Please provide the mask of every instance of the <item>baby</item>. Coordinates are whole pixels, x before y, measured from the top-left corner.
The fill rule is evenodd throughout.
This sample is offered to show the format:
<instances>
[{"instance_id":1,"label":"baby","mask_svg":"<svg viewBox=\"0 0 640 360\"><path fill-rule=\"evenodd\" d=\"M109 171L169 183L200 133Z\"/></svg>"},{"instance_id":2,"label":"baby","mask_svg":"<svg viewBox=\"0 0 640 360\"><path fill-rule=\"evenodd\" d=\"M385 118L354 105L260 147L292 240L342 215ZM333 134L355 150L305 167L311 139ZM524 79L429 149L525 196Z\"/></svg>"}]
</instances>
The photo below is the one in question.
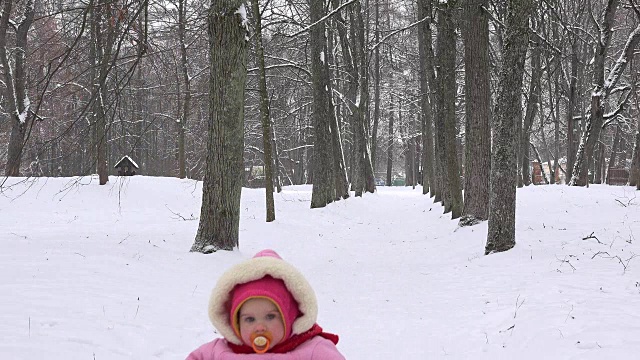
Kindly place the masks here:
<instances>
[{"instance_id":1,"label":"baby","mask_svg":"<svg viewBox=\"0 0 640 360\"><path fill-rule=\"evenodd\" d=\"M252 358L257 354L261 354L261 359L286 360L290 359L315 360L346 360L336 348L339 336L324 332L316 322L318 311L315 293L303 275L295 267L284 261L274 250L262 250L251 259L231 267L221 276L212 292L209 304L209 317L214 326L223 337L202 345L188 356L186 360L227 360Z\"/></svg>"}]
</instances>

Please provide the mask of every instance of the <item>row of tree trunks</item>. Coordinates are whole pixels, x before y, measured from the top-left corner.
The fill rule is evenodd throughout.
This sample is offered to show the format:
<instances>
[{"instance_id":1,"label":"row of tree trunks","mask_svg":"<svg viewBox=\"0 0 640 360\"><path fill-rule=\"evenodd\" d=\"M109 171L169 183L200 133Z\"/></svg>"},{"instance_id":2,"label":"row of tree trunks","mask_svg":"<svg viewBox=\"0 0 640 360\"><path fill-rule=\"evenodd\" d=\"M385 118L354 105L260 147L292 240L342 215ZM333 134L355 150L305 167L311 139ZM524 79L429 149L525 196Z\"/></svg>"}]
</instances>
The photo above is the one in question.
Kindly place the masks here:
<instances>
[{"instance_id":1,"label":"row of tree trunks","mask_svg":"<svg viewBox=\"0 0 640 360\"><path fill-rule=\"evenodd\" d=\"M354 41L353 45L354 63L358 64L357 68L358 72L358 96L355 103L355 111L356 113L354 131L355 131L355 174L352 180L355 193L355 196L361 196L365 192L374 193L376 187L371 158L369 139L368 122L368 106L369 102L368 75L368 58L366 49L365 24L363 18L361 2L357 1L350 7L350 16L352 27L355 31Z\"/></svg>"},{"instance_id":2,"label":"row of tree trunks","mask_svg":"<svg viewBox=\"0 0 640 360\"><path fill-rule=\"evenodd\" d=\"M433 123L432 100L429 95L429 74L428 69L431 64L429 62L428 52L432 53L431 42L431 10L430 1L424 1L418 0L418 19L427 19L418 26L418 43L420 62L419 66L420 70L420 86L421 94L420 98L421 116L422 142L422 174L423 194L430 193L432 197L435 190L434 161ZM388 185L391 185L391 170L389 166L387 176ZM390 148L392 145L392 120L390 120ZM436 85L431 82L431 86Z\"/></svg>"},{"instance_id":3,"label":"row of tree trunks","mask_svg":"<svg viewBox=\"0 0 640 360\"><path fill-rule=\"evenodd\" d=\"M463 204L456 144L456 125L455 108L456 86L455 77L456 45L456 39L454 18L455 0L439 4L437 28L438 32L436 40L437 53L436 64L438 71L436 81L437 85L436 100L436 114L435 129L436 139L435 143L436 153L440 166L437 170L447 179L443 183L443 204L445 213L451 212L452 220L461 217Z\"/></svg>"},{"instance_id":4,"label":"row of tree trunks","mask_svg":"<svg viewBox=\"0 0 640 360\"><path fill-rule=\"evenodd\" d=\"M419 38L419 42L423 42L423 50L425 57L423 60L426 74L428 92L422 96L427 96L427 100L431 106L426 114L425 123L430 117L433 121L433 117L428 114L437 114L437 108L436 93L437 85L434 64L434 54L431 25L435 22L433 18L433 4L431 0L418 0L419 4L418 8L422 11L426 19L419 30L422 30L423 34ZM429 182L429 193L434 202L441 202L443 198L442 194L444 183L443 175L440 170L440 158L436 153L437 144L436 129L434 125L433 130L427 122L423 125L427 128L427 136L433 139L432 144L428 144L431 139L424 140L424 149L429 152L433 150L432 164L425 163L426 170L423 169L423 176L426 172Z\"/></svg>"}]
</instances>

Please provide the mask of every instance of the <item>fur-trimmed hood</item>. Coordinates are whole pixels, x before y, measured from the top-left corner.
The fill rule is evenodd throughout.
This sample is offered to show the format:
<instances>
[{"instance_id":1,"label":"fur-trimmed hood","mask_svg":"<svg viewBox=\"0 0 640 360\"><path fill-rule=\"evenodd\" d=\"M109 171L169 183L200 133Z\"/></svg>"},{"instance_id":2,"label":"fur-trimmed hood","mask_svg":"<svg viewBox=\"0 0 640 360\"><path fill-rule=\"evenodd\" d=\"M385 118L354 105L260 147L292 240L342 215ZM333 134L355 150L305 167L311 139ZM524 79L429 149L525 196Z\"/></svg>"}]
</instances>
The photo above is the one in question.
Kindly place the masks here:
<instances>
[{"instance_id":1,"label":"fur-trimmed hood","mask_svg":"<svg viewBox=\"0 0 640 360\"><path fill-rule=\"evenodd\" d=\"M299 335L311 329L316 322L318 313L317 299L312 288L300 271L290 264L286 262L273 250L263 250L250 259L233 266L220 277L212 292L209 303L209 317L213 325L226 340L233 344L242 345L242 340L236 335L230 322L230 312L232 292L237 285L260 279L268 275L276 279L281 279L297 303L301 315L293 321L292 330L292 335Z\"/></svg>"}]
</instances>

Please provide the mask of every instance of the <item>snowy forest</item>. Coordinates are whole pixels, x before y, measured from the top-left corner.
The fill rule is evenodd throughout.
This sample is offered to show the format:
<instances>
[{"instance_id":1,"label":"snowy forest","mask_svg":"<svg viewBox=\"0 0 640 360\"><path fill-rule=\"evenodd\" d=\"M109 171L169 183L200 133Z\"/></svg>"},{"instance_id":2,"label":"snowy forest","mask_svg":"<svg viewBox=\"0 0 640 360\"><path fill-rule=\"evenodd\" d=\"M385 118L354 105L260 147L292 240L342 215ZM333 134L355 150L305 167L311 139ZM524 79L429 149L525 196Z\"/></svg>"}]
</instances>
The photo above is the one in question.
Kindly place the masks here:
<instances>
[{"instance_id":1,"label":"snowy forest","mask_svg":"<svg viewBox=\"0 0 640 360\"><path fill-rule=\"evenodd\" d=\"M201 346L226 336L209 320L211 289L234 265L270 248L305 275L318 299L318 326L339 337L338 350L347 359L574 360L631 359L640 353L640 234L640 78L636 55L640 50L640 0L0 0L0 340L0 359L101 360L182 359ZM295 356L266 352L265 359Z\"/></svg>"},{"instance_id":2,"label":"snowy forest","mask_svg":"<svg viewBox=\"0 0 640 360\"><path fill-rule=\"evenodd\" d=\"M417 0L237 1L23 0L0 2L0 57L1 67L0 160L6 176L51 177L99 174L101 185L118 172L119 160L127 155L137 174L203 180L207 174L228 173L247 187L315 184L311 207L322 207L355 191L356 197L384 185L423 186L423 192L444 203L446 213L467 222L490 219L490 203L501 223L498 229L489 225L489 234L505 232L515 207L515 186L562 183L578 186L602 183L640 186L638 69L633 57L640 39L640 0L542 0L508 1L472 0L445 1ZM215 155L235 152L242 155L242 166L230 160L213 167ZM235 141L216 134L235 133Z\"/></svg>"}]
</instances>

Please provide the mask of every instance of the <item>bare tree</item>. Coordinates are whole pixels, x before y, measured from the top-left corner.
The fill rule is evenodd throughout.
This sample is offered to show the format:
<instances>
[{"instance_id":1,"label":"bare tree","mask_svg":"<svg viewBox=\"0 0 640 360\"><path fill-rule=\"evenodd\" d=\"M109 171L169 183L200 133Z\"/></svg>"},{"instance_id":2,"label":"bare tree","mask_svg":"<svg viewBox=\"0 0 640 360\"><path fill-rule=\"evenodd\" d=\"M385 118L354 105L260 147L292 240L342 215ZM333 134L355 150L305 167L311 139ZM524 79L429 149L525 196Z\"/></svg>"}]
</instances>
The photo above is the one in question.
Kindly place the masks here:
<instances>
[{"instance_id":1,"label":"bare tree","mask_svg":"<svg viewBox=\"0 0 640 360\"><path fill-rule=\"evenodd\" d=\"M533 44L531 50L531 77L529 86L528 99L522 126L522 133L518 148L518 167L520 170L518 176L518 187L525 185L529 185L531 181L529 170L530 158L529 154L530 144L531 130L534 120L537 116L540 99L542 70L541 65L541 49L539 44Z\"/></svg>"},{"instance_id":2,"label":"bare tree","mask_svg":"<svg viewBox=\"0 0 640 360\"><path fill-rule=\"evenodd\" d=\"M634 137L634 144L632 154L631 168L629 174L629 185L636 186L639 191L640 189L640 120L636 125ZM630 65L630 69L632 73L631 81L632 87L632 91L636 112L640 112L640 100L638 97L636 82L638 77L637 72L634 67L634 63L633 59Z\"/></svg>"},{"instance_id":3,"label":"bare tree","mask_svg":"<svg viewBox=\"0 0 640 360\"><path fill-rule=\"evenodd\" d=\"M420 88L421 92L420 96L421 118L422 142L422 174L423 194L431 193L432 197L435 190L434 161L433 126L432 100L429 95L430 94L429 87L434 87L434 83L429 84L429 73L428 69L431 65L430 56L432 57L431 20L431 10L430 1L418 0L418 20L427 19L418 26L418 41L420 68Z\"/></svg>"},{"instance_id":4,"label":"bare tree","mask_svg":"<svg viewBox=\"0 0 640 360\"><path fill-rule=\"evenodd\" d=\"M275 220L275 211L273 191L273 176L272 178L274 163L272 157L273 153L272 148L272 142L270 137L272 133L271 124L268 95L266 81L266 76L264 56L264 50L262 38L262 25L261 14L258 0L252 0L252 9L254 18L255 36L256 61L259 69L259 80L258 78L259 90L260 113L262 120L263 149L264 157L264 162L266 212L266 221L271 222Z\"/></svg>"},{"instance_id":5,"label":"bare tree","mask_svg":"<svg viewBox=\"0 0 640 360\"><path fill-rule=\"evenodd\" d=\"M244 132L243 126L244 116L244 98L246 79L247 39L245 1L237 0L212 0L208 14L210 50L210 74L207 155L205 178L203 184L201 215L197 235L190 251L207 253L219 250L231 250L239 245L239 224L243 166Z\"/></svg>"},{"instance_id":6,"label":"bare tree","mask_svg":"<svg viewBox=\"0 0 640 360\"><path fill-rule=\"evenodd\" d=\"M316 24L310 28L311 60L313 99L314 148L313 171L313 186L311 204L311 208L325 207L329 203L333 202L336 196L333 168L333 153L330 128L331 124L329 111L334 111L328 107L329 103L329 75L325 66L326 59L326 47L327 41L325 33L325 22L319 21L325 14L324 0L311 0L309 6L311 24Z\"/></svg>"},{"instance_id":7,"label":"bare tree","mask_svg":"<svg viewBox=\"0 0 640 360\"><path fill-rule=\"evenodd\" d=\"M187 0L179 0L178 7L178 39L180 51L180 67L184 89L184 95L182 101L182 108L181 115L177 124L178 128L178 147L177 151L178 163L178 177L182 179L186 177L185 148L185 137L186 125L190 115L191 107L191 81L188 70L187 49L186 41L187 9L186 4Z\"/></svg>"},{"instance_id":8,"label":"bare tree","mask_svg":"<svg viewBox=\"0 0 640 360\"><path fill-rule=\"evenodd\" d=\"M521 104L524 67L529 37L529 17L535 6L535 0L509 0L508 4L503 53L503 61L500 79L495 115L495 125L491 165L489 212L487 241L485 249L485 254L510 250L515 244L515 219L517 168L516 139L514 135L517 123L522 121L522 113Z\"/></svg>"},{"instance_id":9,"label":"bare tree","mask_svg":"<svg viewBox=\"0 0 640 360\"><path fill-rule=\"evenodd\" d=\"M26 60L28 33L34 18L34 0L29 0L25 2L15 34L15 47L11 56L7 50L9 45L7 34L10 28L13 1L0 2L2 9L0 16L0 61L2 65L7 94L7 106L12 129L8 147L7 162L5 170L5 176L19 176L23 150L27 138L27 133L32 124L32 114L30 100L27 93L26 80L27 67Z\"/></svg>"},{"instance_id":10,"label":"bare tree","mask_svg":"<svg viewBox=\"0 0 640 360\"><path fill-rule=\"evenodd\" d=\"M353 178L353 183L355 191L355 196L362 196L363 192L374 193L376 187L371 158L370 147L367 125L369 96L368 93L368 60L366 48L365 33L365 23L362 12L361 2L357 0L351 8L350 15L351 23L355 30L354 35L355 45L354 58L354 62L358 64L357 68L358 72L358 97L355 106L357 116L354 117L355 122L354 126L355 138L355 174Z\"/></svg>"},{"instance_id":11,"label":"bare tree","mask_svg":"<svg viewBox=\"0 0 640 360\"><path fill-rule=\"evenodd\" d=\"M627 65L633 57L635 49L640 41L640 24L635 28L629 36L619 57L605 79L605 61L612 34L616 12L619 5L619 0L608 0L601 21L597 26L600 31L596 50L594 55L593 90L591 94L590 112L585 131L582 135L571 180L569 185L584 186L588 185L588 168L605 119L605 100L610 95ZM640 19L640 13L637 9L634 1L630 1L637 15ZM622 103L626 102L626 98Z\"/></svg>"}]
</instances>

